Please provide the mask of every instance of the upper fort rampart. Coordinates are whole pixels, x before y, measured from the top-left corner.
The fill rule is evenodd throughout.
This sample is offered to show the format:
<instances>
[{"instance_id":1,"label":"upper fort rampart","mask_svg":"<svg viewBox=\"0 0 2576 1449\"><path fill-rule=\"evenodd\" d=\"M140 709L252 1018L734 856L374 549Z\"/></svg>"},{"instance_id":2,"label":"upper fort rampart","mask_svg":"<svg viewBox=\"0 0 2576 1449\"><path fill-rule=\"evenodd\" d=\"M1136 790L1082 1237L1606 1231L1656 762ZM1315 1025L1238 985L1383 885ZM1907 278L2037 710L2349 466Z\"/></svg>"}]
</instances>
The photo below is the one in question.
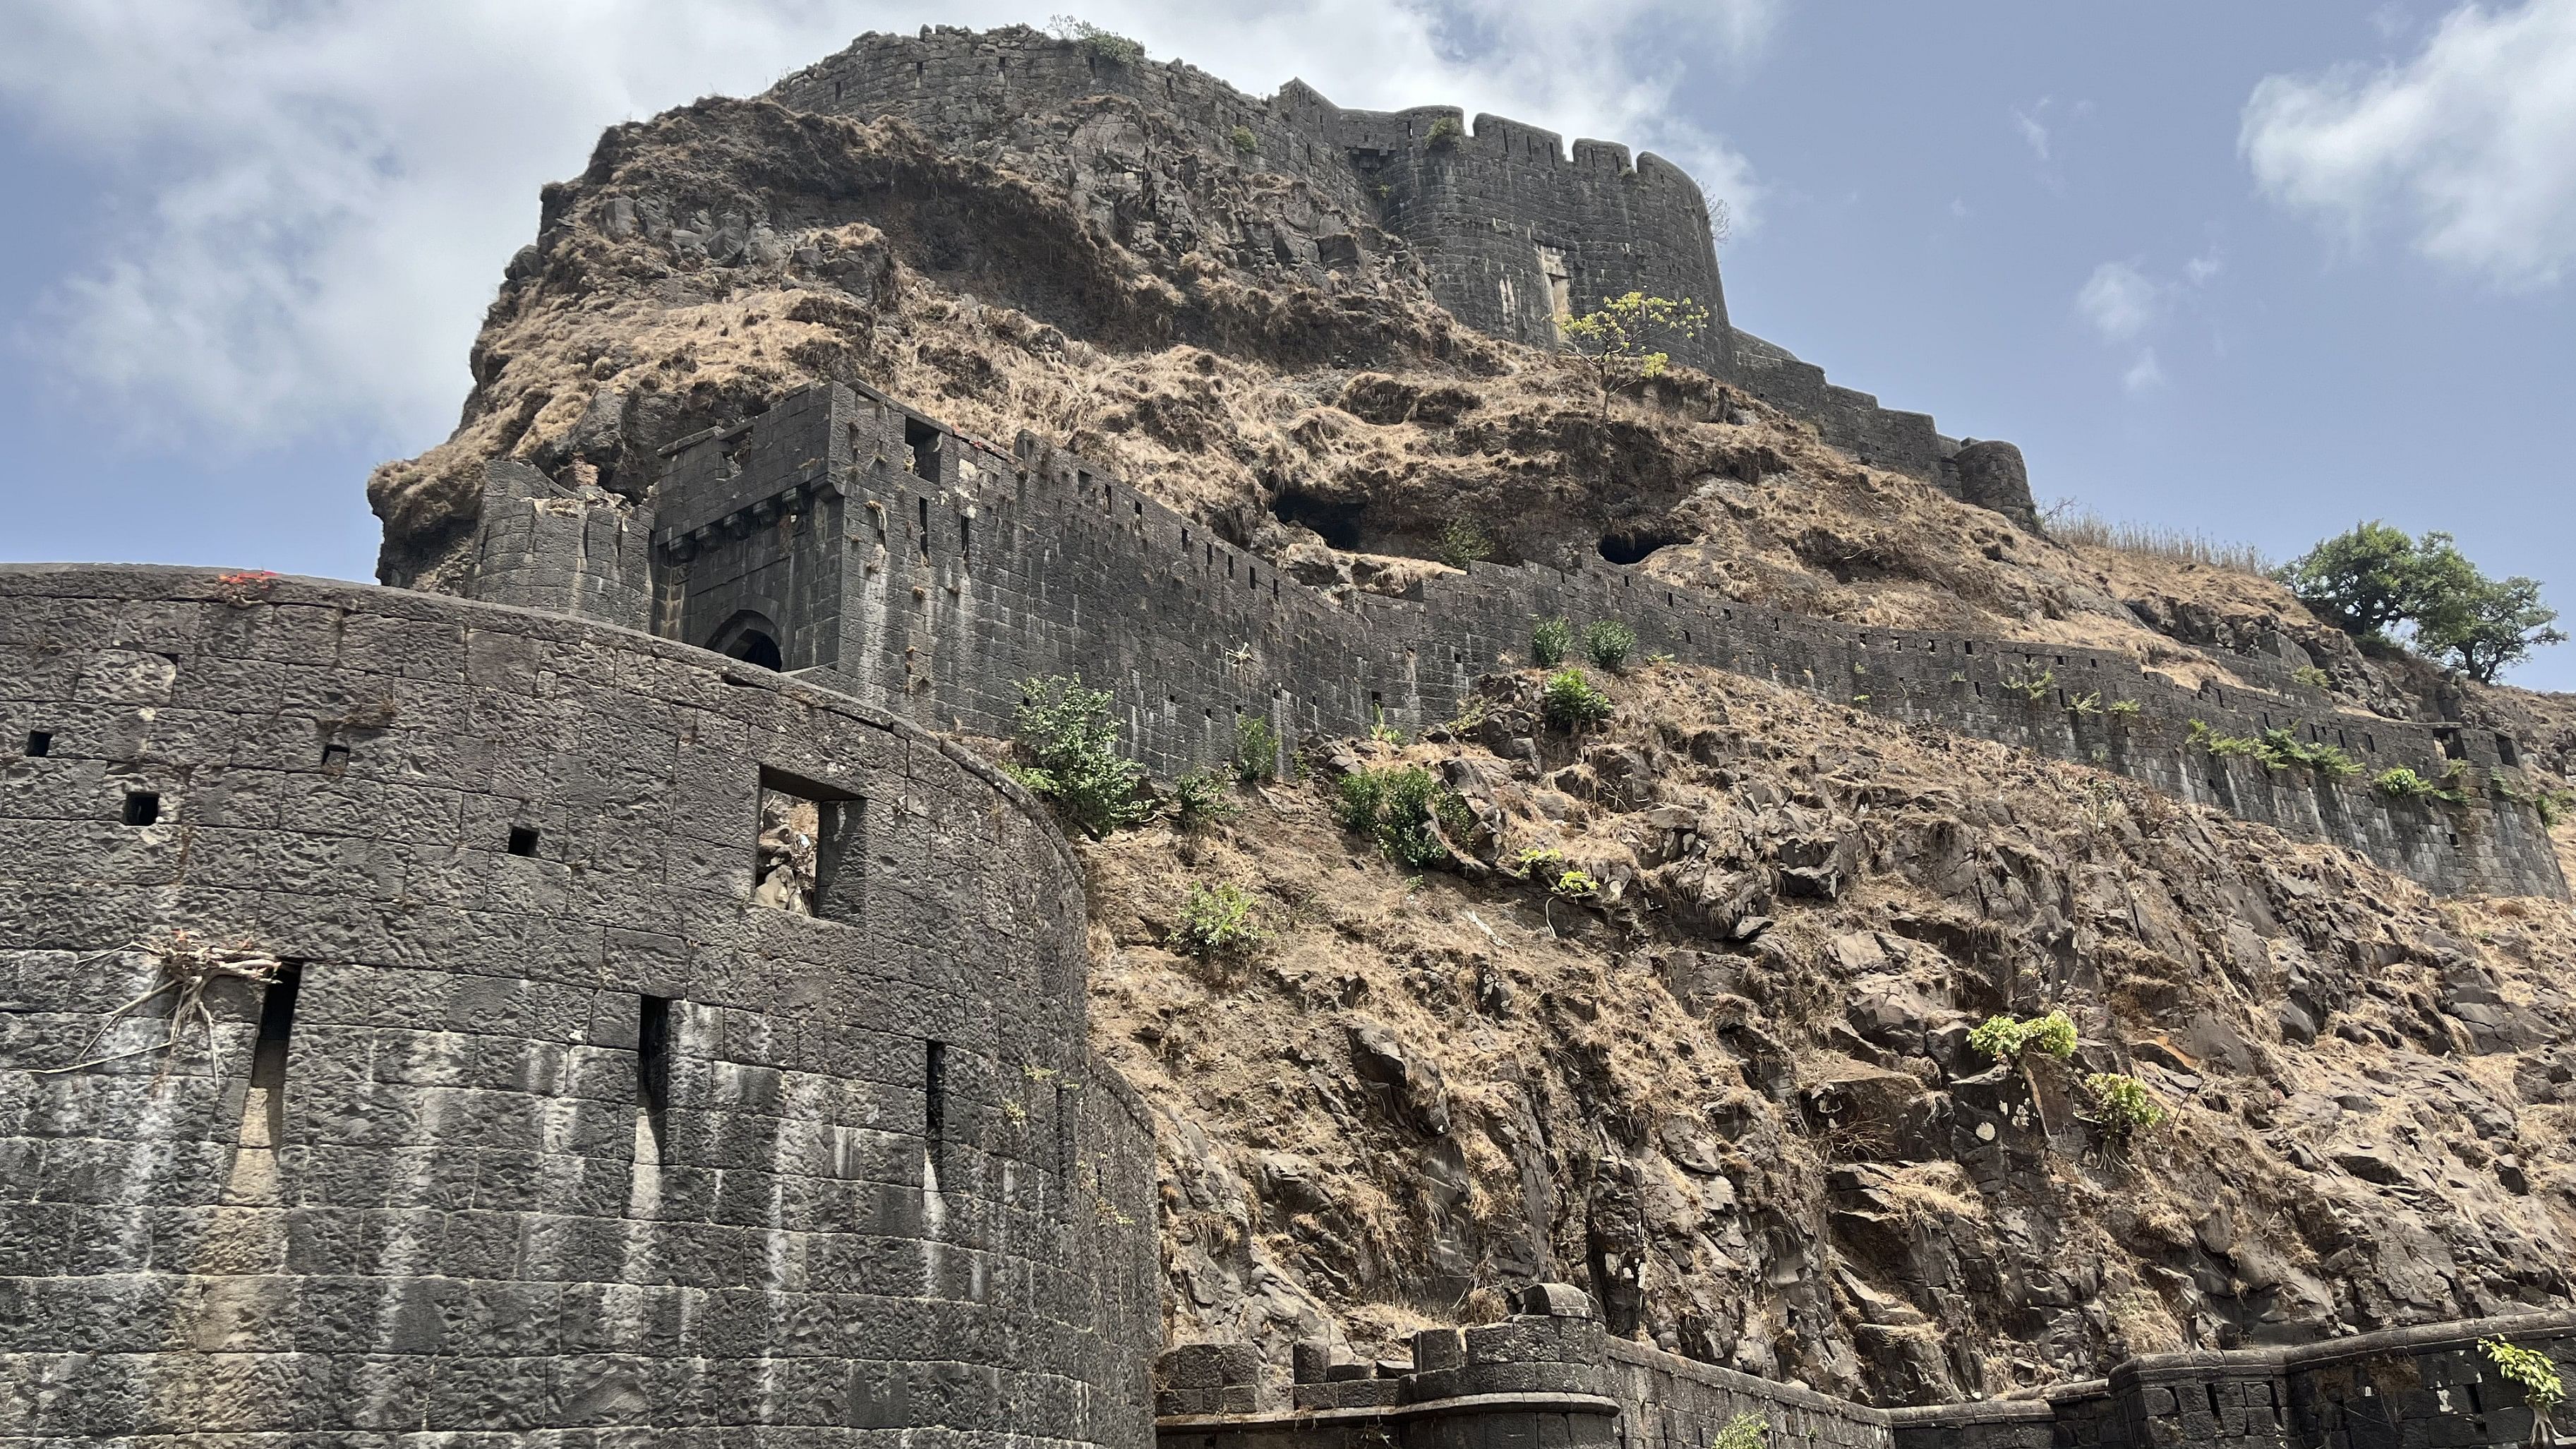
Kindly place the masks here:
<instances>
[{"instance_id":1,"label":"upper fort rampart","mask_svg":"<svg viewBox=\"0 0 2576 1449\"><path fill-rule=\"evenodd\" d=\"M1822 369L1730 325L1704 193L1677 165L1613 142L1575 139L1512 120L1435 105L1385 113L1342 108L1299 80L1257 98L1181 61L1120 61L1020 26L985 32L934 26L915 36L874 34L778 83L766 97L801 112L903 119L949 145L981 156L1028 150L1039 118L1094 97L1116 97L1171 120L1203 164L1277 174L1304 188L1309 205L1234 221L1244 244L1297 271L1370 267L1400 243L1437 302L1472 328L1530 346L1555 347L1560 321L1631 291L1700 302L1712 321L1698 337L1672 340L1677 359L1734 383L1817 427L1827 441L1874 465L1930 481L1955 495L2022 516L2028 509L2017 456L2005 464L1939 432L1928 414L1881 408L1872 395L1829 383ZM1101 153L1115 138L1083 126L1072 139L1076 148Z\"/></svg>"}]
</instances>

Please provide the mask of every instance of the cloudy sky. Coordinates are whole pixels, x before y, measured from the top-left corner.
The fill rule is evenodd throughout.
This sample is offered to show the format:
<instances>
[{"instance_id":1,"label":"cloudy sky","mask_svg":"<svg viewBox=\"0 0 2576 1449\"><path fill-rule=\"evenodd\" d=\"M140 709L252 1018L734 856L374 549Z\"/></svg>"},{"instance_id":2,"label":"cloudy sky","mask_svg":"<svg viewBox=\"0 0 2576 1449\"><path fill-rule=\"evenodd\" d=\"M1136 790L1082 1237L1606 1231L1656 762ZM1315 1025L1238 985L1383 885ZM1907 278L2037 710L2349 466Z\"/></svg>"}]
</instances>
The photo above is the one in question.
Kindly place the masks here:
<instances>
[{"instance_id":1,"label":"cloudy sky","mask_svg":"<svg viewBox=\"0 0 2576 1449\"><path fill-rule=\"evenodd\" d=\"M1537 0L1086 0L1081 14L1264 94L1294 75L1355 106L1450 102L1664 152L1733 200L1740 221L1724 265L1735 320L1953 433L2021 442L2038 492L2123 519L2194 529L2285 555L2362 517L2453 531L2490 571L2534 574L2576 615L2576 495L2568 459L2576 362L2576 0L2484 4L2199 0L2114 8L2009 0L1972 7L1828 0L1605 0L1580 7ZM0 255L0 559L162 559L366 578L376 538L360 487L368 467L442 438L466 389L465 350L508 254L533 234L539 185L578 171L599 128L711 93L750 93L865 30L1046 20L1048 11L974 0L929 5L870 0L0 0L0 187L13 201ZM2576 645L2522 670L2521 683L2576 690Z\"/></svg>"}]
</instances>

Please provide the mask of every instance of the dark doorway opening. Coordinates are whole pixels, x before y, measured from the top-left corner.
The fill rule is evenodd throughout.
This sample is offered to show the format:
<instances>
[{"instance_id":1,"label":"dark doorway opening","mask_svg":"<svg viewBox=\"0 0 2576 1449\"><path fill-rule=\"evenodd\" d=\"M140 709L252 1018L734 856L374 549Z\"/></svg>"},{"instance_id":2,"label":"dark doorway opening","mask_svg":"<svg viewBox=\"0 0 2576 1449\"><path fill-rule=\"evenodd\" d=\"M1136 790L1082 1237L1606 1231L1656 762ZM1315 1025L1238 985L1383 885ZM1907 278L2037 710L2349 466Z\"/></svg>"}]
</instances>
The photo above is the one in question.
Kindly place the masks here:
<instances>
[{"instance_id":1,"label":"dark doorway opening","mask_svg":"<svg viewBox=\"0 0 2576 1449\"><path fill-rule=\"evenodd\" d=\"M1271 511L1284 522L1308 528L1318 534L1329 547L1355 551L1362 549L1362 507L1357 504L1332 502L1299 492L1291 491L1280 494Z\"/></svg>"},{"instance_id":2,"label":"dark doorway opening","mask_svg":"<svg viewBox=\"0 0 2576 1449\"><path fill-rule=\"evenodd\" d=\"M776 626L764 615L747 610L736 614L710 637L707 647L732 658L772 671L782 671L785 666Z\"/></svg>"},{"instance_id":3,"label":"dark doorway opening","mask_svg":"<svg viewBox=\"0 0 2576 1449\"><path fill-rule=\"evenodd\" d=\"M1663 528L1623 529L1604 534L1599 541L1599 552L1604 559L1614 564L1631 565L1641 562L1660 548L1686 541L1678 532Z\"/></svg>"}]
</instances>

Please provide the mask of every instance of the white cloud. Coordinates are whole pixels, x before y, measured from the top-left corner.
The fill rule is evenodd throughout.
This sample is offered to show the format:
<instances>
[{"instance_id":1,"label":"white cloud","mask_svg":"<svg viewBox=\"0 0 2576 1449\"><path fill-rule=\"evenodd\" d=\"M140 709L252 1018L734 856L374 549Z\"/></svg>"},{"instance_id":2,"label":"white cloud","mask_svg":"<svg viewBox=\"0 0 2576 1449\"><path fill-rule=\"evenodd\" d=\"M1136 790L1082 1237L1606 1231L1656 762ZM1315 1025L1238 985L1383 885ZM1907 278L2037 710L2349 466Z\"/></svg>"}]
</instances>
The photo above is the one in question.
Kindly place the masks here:
<instances>
[{"instance_id":1,"label":"white cloud","mask_svg":"<svg viewBox=\"0 0 2576 1449\"><path fill-rule=\"evenodd\" d=\"M2154 348L2142 348L2132 365L2123 375L2123 386L2129 392L2138 393L2152 390L2162 385L2165 379Z\"/></svg>"},{"instance_id":2,"label":"white cloud","mask_svg":"<svg viewBox=\"0 0 2576 1449\"><path fill-rule=\"evenodd\" d=\"M2051 134L2048 127L2034 114L2015 107L2010 114L2018 131L2037 159L2044 162L2050 159ZM2049 103L2047 98L2043 98L2033 110L2044 112Z\"/></svg>"},{"instance_id":3,"label":"white cloud","mask_svg":"<svg viewBox=\"0 0 2576 1449\"><path fill-rule=\"evenodd\" d=\"M2185 279L2190 286L2197 287L2202 286L2219 275L2224 269L2225 262L2224 255L2220 248L2213 243L2210 249L2186 262L2184 268Z\"/></svg>"},{"instance_id":4,"label":"white cloud","mask_svg":"<svg viewBox=\"0 0 2576 1449\"><path fill-rule=\"evenodd\" d=\"M327 428L415 446L444 433L465 390L465 351L509 254L534 235L538 186L579 172L600 129L711 93L750 94L870 29L1043 20L997 0L751 0L727 5L698 0L385 0L364 5L279 5L273 0L83 0L83 4L18 8L0 56L0 101L46 148L77 158L96 181L101 230L82 269L57 280L18 336L66 385L162 416L198 440L247 446ZM1661 152L1732 204L1739 229L1754 224L1759 196L1749 164L1719 138L1676 117L1687 73L1758 52L1781 0L1614 0L1577 9L1530 0L1286 0L1087 0L1084 16L1263 94L1297 75L1344 104L1379 107L1451 103Z\"/></svg>"},{"instance_id":5,"label":"white cloud","mask_svg":"<svg viewBox=\"0 0 2576 1449\"><path fill-rule=\"evenodd\" d=\"M2165 306L2165 288L2145 275L2134 263L2112 260L2099 265L2076 295L2076 310L2106 342L2121 343L2135 339L2157 321Z\"/></svg>"},{"instance_id":6,"label":"white cloud","mask_svg":"<svg viewBox=\"0 0 2576 1449\"><path fill-rule=\"evenodd\" d=\"M2554 284L2576 254L2576 0L2529 0L2515 9L2466 4L2448 13L2411 59L2377 68L2346 64L2315 75L2270 75L2255 87L2245 109L2240 144L2261 191L2287 208L2313 215L2353 243L2382 225L2403 231L2416 251L2441 264L2514 288Z\"/></svg>"}]
</instances>

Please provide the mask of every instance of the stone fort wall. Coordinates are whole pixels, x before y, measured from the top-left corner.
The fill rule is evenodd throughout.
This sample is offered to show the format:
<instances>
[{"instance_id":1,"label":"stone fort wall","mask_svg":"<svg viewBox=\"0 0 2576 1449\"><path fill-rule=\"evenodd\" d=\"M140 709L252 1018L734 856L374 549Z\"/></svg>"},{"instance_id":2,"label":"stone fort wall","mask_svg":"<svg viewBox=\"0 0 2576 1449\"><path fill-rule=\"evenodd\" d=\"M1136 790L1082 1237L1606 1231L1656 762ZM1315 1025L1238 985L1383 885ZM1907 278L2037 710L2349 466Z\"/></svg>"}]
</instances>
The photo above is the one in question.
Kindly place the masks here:
<instances>
[{"instance_id":1,"label":"stone fort wall","mask_svg":"<svg viewBox=\"0 0 2576 1449\"><path fill-rule=\"evenodd\" d=\"M2534 1410L2476 1344L2489 1336L2544 1353L2566 1374L2576 1372L2576 1313L2551 1313L2376 1332L2305 1346L2145 1356L2124 1361L2104 1380L2058 1385L2028 1397L1884 1410L1694 1362L1604 1334L1587 1296L1566 1285L1538 1285L1504 1323L1416 1333L1410 1362L1332 1364L1303 1348L1284 1405L1248 1347L1214 1344L1176 1347L1157 1362L1160 1449L1527 1449L1708 1449L1739 1415L1760 1420L1773 1449L2336 1449L2495 1449L2536 1442Z\"/></svg>"},{"instance_id":2,"label":"stone fort wall","mask_svg":"<svg viewBox=\"0 0 2576 1449\"><path fill-rule=\"evenodd\" d=\"M2283 691L2212 686L2188 692L2110 652L2010 644L1960 635L1847 627L1663 584L1634 567L1479 567L1426 584L1414 598L1337 601L1299 584L1085 460L1023 439L1013 452L961 437L875 393L823 384L741 425L677 444L650 521L622 516L621 527L652 530L656 633L722 647L747 626L781 642L783 667L933 728L1008 734L1024 678L1073 673L1115 694L1128 747L1165 775L1231 757L1239 715L1266 715L1285 738L1361 735L1379 721L1411 731L1457 716L1481 674L1526 655L1531 623L1547 616L1627 621L1647 650L1808 690L1851 707L2120 771L2177 797L2352 849L2438 889L2563 896L2567 891L2545 829L2533 811L2492 791L2466 806L2382 796L2367 780L2396 765L2434 776L2456 760L2485 774L2512 761L2500 736L2339 712L2262 660L2246 670ZM2195 723L2226 737L2279 729L2348 751L2364 772L2347 780L2212 755L2192 739Z\"/></svg>"},{"instance_id":3,"label":"stone fort wall","mask_svg":"<svg viewBox=\"0 0 2576 1449\"><path fill-rule=\"evenodd\" d=\"M0 567L0 1302L0 1435L10 1443L650 1443L1142 1447L1151 1431L1147 1360L1161 1333L1151 1129L1135 1096L1086 1052L1084 903L1076 863L1030 799L990 767L873 708L700 650L568 617L357 585L148 568ZM209 989L210 1037L182 1021L182 1046L56 1075L126 1002L161 982L163 947L177 933L274 954L291 974ZM764 796L813 801L822 840L809 912L755 900ZM100 1053L143 1049L170 1027L167 995L105 1033Z\"/></svg>"},{"instance_id":4,"label":"stone fort wall","mask_svg":"<svg viewBox=\"0 0 2576 1449\"><path fill-rule=\"evenodd\" d=\"M1238 246L1314 276L1377 245L1369 231L1400 239L1419 263L1434 299L1473 329L1553 350L1560 315L1580 314L1629 291L1701 302L1712 321L1699 337L1673 341L1675 359L1734 383L1818 427L1825 440L1874 465L1924 479L1964 497L1957 441L1940 435L1930 415L1881 408L1873 395L1829 383L1823 370L1730 325L1704 196L1688 175L1662 158L1607 141L1575 140L1509 119L1433 105L1389 113L1346 109L1294 79L1270 97L1252 97L1182 61L1117 63L1033 30L927 27L915 36L868 33L840 53L782 79L766 97L805 113L901 118L963 151L1009 148L1029 117L1093 96L1116 96L1171 117L1199 141L1200 164L1282 174L1304 186L1321 207L1294 216L1233 218ZM1247 154L1232 140L1238 127L1254 140Z\"/></svg>"}]
</instances>

